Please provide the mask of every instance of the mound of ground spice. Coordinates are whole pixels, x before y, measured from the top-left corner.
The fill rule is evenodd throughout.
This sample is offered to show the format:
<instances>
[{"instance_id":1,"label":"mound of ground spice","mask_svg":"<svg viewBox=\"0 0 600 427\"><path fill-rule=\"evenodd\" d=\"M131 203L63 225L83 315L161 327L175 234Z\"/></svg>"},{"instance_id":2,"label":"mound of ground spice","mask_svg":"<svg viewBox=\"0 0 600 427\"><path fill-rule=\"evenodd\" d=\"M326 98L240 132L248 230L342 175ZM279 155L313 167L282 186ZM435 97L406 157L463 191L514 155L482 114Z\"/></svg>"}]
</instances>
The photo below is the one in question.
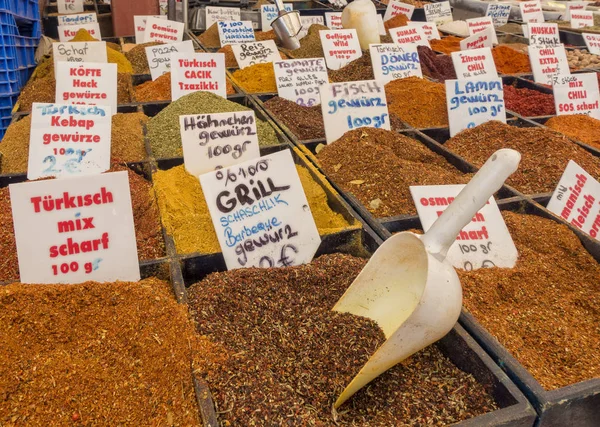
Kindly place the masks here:
<instances>
[{"instance_id":1,"label":"mound of ground spice","mask_svg":"<svg viewBox=\"0 0 600 427\"><path fill-rule=\"evenodd\" d=\"M389 30L395 28L403 27L407 25L409 21L409 18L405 15L401 13L384 22L384 27L386 31L387 34L389 34Z\"/></svg>"},{"instance_id":2,"label":"mound of ground spice","mask_svg":"<svg viewBox=\"0 0 600 427\"><path fill-rule=\"evenodd\" d=\"M316 156L323 171L344 191L352 194L377 218L417 213L409 191L410 185L430 185L459 184L468 182L469 176L458 171L441 156L431 151L416 140L394 132L376 128L363 128L348 132L340 139L323 147Z\"/></svg>"},{"instance_id":3,"label":"mound of ground spice","mask_svg":"<svg viewBox=\"0 0 600 427\"><path fill-rule=\"evenodd\" d=\"M523 32L521 24L513 23L507 23L497 28L497 31L507 33L509 33L521 35L524 33Z\"/></svg>"},{"instance_id":4,"label":"mound of ground spice","mask_svg":"<svg viewBox=\"0 0 600 427\"><path fill-rule=\"evenodd\" d=\"M328 70L329 78L331 82L345 82L367 80L373 80L375 79L373 71L371 59L369 51L365 51L360 58L352 61L343 67L337 70Z\"/></svg>"},{"instance_id":5,"label":"mound of ground spice","mask_svg":"<svg viewBox=\"0 0 600 427\"><path fill-rule=\"evenodd\" d=\"M600 149L600 120L594 118L586 115L578 114L580 115L564 115L553 117L547 121L544 125L574 139Z\"/></svg>"},{"instance_id":6,"label":"mound of ground spice","mask_svg":"<svg viewBox=\"0 0 600 427\"><path fill-rule=\"evenodd\" d=\"M243 111L249 111L249 108L237 103L229 101L213 93L199 91L187 95L171 103L147 123L147 132L154 158L162 158L181 157L183 154L179 124L179 115L204 114ZM257 133L260 145L266 146L280 144L273 128L267 122L257 119Z\"/></svg>"},{"instance_id":7,"label":"mound of ground spice","mask_svg":"<svg viewBox=\"0 0 600 427\"><path fill-rule=\"evenodd\" d=\"M273 29L268 31L255 31L255 40L258 41L274 40L277 41L277 37Z\"/></svg>"},{"instance_id":8,"label":"mound of ground spice","mask_svg":"<svg viewBox=\"0 0 600 427\"><path fill-rule=\"evenodd\" d=\"M292 51L285 49L282 50L291 58L313 58L324 57L324 54L320 38L319 31L324 30L329 30L329 28L325 26L317 24L314 24L310 26L306 36L300 40L300 48Z\"/></svg>"},{"instance_id":9,"label":"mound of ground spice","mask_svg":"<svg viewBox=\"0 0 600 427\"><path fill-rule=\"evenodd\" d=\"M173 237L177 252L181 254L200 253L208 254L220 252L221 250L201 186L198 178L188 173L183 165L166 170L159 170L153 176L154 187L157 197L163 225L167 233ZM309 171L300 166L296 167L317 227L321 235L334 233L348 227L348 223L341 214L335 212L329 207L326 194L319 184L311 177Z\"/></svg>"},{"instance_id":10,"label":"mound of ground spice","mask_svg":"<svg viewBox=\"0 0 600 427\"><path fill-rule=\"evenodd\" d=\"M122 425L176 425L201 426L191 374L194 353L203 351L202 341L196 335L185 306L176 303L171 293L169 284L153 278L137 282L98 283L90 282L73 285L32 285L14 284L0 288L0 340L3 344L0 353L0 423L8 425L100 425L108 423Z\"/></svg>"},{"instance_id":11,"label":"mound of ground spice","mask_svg":"<svg viewBox=\"0 0 600 427\"><path fill-rule=\"evenodd\" d=\"M600 265L585 249L575 234L566 226L537 216L503 212L504 218L520 256L515 267L510 269L488 268L469 272L458 270L463 290L464 305L486 329L492 333L548 391L586 380L600 377L600 336L597 331L600 320Z\"/></svg>"},{"instance_id":12,"label":"mound of ground spice","mask_svg":"<svg viewBox=\"0 0 600 427\"><path fill-rule=\"evenodd\" d=\"M112 116L111 141L111 164L126 162L138 162L143 161L146 157L146 152L144 138L144 127L149 118L144 114L140 112L134 113L118 113Z\"/></svg>"},{"instance_id":13,"label":"mound of ground spice","mask_svg":"<svg viewBox=\"0 0 600 427\"><path fill-rule=\"evenodd\" d=\"M325 139L325 134L321 106L317 105L312 107L307 107L301 106L292 101L276 96L265 102L265 107L282 123L300 140Z\"/></svg>"},{"instance_id":14,"label":"mound of ground spice","mask_svg":"<svg viewBox=\"0 0 600 427\"><path fill-rule=\"evenodd\" d=\"M233 81L243 90L247 93L274 93L278 92L275 77L273 63L261 63L249 66L243 69L239 69L234 72L232 76Z\"/></svg>"},{"instance_id":15,"label":"mound of ground spice","mask_svg":"<svg viewBox=\"0 0 600 427\"><path fill-rule=\"evenodd\" d=\"M13 123L7 128L4 138L0 142L0 153L2 154L0 166L0 170L2 174L12 174L23 173L27 171L28 163L29 144L31 123L31 116L29 115Z\"/></svg>"},{"instance_id":16,"label":"mound of ground spice","mask_svg":"<svg viewBox=\"0 0 600 427\"><path fill-rule=\"evenodd\" d=\"M555 113L554 97L552 93L544 93L536 90L525 88L518 88L512 85L504 85L503 90L506 109L526 117L554 115Z\"/></svg>"},{"instance_id":17,"label":"mound of ground spice","mask_svg":"<svg viewBox=\"0 0 600 427\"><path fill-rule=\"evenodd\" d=\"M410 77L408 78L395 80L385 85L385 90L388 107L390 114L394 114L410 125L417 128L448 127L448 119L446 103L446 92L444 84L433 82L416 77Z\"/></svg>"},{"instance_id":18,"label":"mound of ground spice","mask_svg":"<svg viewBox=\"0 0 600 427\"><path fill-rule=\"evenodd\" d=\"M46 76L46 77L35 79L30 79L22 90L18 99L19 111L31 111L32 103L36 102L45 103L54 103L56 96L56 82L53 76Z\"/></svg>"},{"instance_id":19,"label":"mound of ground spice","mask_svg":"<svg viewBox=\"0 0 600 427\"><path fill-rule=\"evenodd\" d=\"M117 101L118 105L122 105L131 103L133 90L131 79L131 75L126 73L117 73Z\"/></svg>"},{"instance_id":20,"label":"mound of ground spice","mask_svg":"<svg viewBox=\"0 0 600 427\"><path fill-rule=\"evenodd\" d=\"M434 39L429 41L432 50L446 54L450 54L450 53L459 51L461 50L460 46L460 42L465 39L459 37L451 36L447 36L440 39Z\"/></svg>"},{"instance_id":21,"label":"mound of ground spice","mask_svg":"<svg viewBox=\"0 0 600 427\"><path fill-rule=\"evenodd\" d=\"M18 281L19 277L19 270L13 220L11 206L9 188L7 187L0 188L0 282ZM0 415L0 420L3 418Z\"/></svg>"},{"instance_id":22,"label":"mound of ground spice","mask_svg":"<svg viewBox=\"0 0 600 427\"><path fill-rule=\"evenodd\" d=\"M504 74L532 73L532 71L528 55L520 52L508 46L499 45L492 49L492 55L498 72Z\"/></svg>"},{"instance_id":23,"label":"mound of ground spice","mask_svg":"<svg viewBox=\"0 0 600 427\"><path fill-rule=\"evenodd\" d=\"M512 126L496 121L492 121L461 132L446 142L444 146L480 168L494 152L502 148L511 148L519 152L522 156L518 170L508 178L507 183L525 194L531 194L553 192L569 160L573 160L597 179L600 175L600 160L573 142L567 137L550 130L537 127L523 128Z\"/></svg>"},{"instance_id":24,"label":"mound of ground spice","mask_svg":"<svg viewBox=\"0 0 600 427\"><path fill-rule=\"evenodd\" d=\"M201 45L206 48L221 48L220 40L217 23L214 23L200 35L199 34L198 39Z\"/></svg>"},{"instance_id":25,"label":"mound of ground spice","mask_svg":"<svg viewBox=\"0 0 600 427\"><path fill-rule=\"evenodd\" d=\"M429 77L443 82L448 79L455 79L457 78L451 56L441 54L437 54L429 48L425 46L418 46L417 48L423 74Z\"/></svg>"},{"instance_id":26,"label":"mound of ground spice","mask_svg":"<svg viewBox=\"0 0 600 427\"><path fill-rule=\"evenodd\" d=\"M150 74L150 71L147 58L146 51L146 47L150 47L160 45L164 43L160 42L149 42L137 45L125 53L125 57L129 60L131 64L133 69L133 73L138 74Z\"/></svg>"},{"instance_id":27,"label":"mound of ground spice","mask_svg":"<svg viewBox=\"0 0 600 427\"><path fill-rule=\"evenodd\" d=\"M397 425L401 421L422 425L453 423L495 409L494 401L472 377L459 370L433 346L413 356L405 363L396 366L358 393L336 413L331 408L337 396L384 340L384 334L373 321L346 313L335 312L331 309L364 266L366 260L348 255L322 255L309 264L295 267L266 269L247 268L212 274L189 288L191 312L197 323L197 331L222 348L223 360L216 362L207 360L197 372L206 379L216 403L220 424L225 425L358 425L381 426Z\"/></svg>"}]
</instances>

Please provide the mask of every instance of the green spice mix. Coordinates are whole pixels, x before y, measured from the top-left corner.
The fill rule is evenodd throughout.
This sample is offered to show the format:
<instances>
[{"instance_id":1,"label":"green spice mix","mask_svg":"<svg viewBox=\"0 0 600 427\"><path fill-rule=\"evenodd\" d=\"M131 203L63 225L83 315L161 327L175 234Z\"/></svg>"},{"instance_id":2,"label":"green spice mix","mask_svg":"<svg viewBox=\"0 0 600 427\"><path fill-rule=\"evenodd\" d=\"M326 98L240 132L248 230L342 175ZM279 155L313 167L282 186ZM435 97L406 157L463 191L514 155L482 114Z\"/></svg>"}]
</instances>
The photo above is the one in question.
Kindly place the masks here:
<instances>
[{"instance_id":1,"label":"green spice mix","mask_svg":"<svg viewBox=\"0 0 600 427\"><path fill-rule=\"evenodd\" d=\"M148 136L154 158L163 158L182 157L183 153L180 134L179 115L217 113L243 111L248 111L252 109L228 100L209 92L196 92L183 97L169 105L154 117L150 119L147 125ZM266 122L256 119L259 144L263 146L275 145L279 144L275 130Z\"/></svg>"}]
</instances>

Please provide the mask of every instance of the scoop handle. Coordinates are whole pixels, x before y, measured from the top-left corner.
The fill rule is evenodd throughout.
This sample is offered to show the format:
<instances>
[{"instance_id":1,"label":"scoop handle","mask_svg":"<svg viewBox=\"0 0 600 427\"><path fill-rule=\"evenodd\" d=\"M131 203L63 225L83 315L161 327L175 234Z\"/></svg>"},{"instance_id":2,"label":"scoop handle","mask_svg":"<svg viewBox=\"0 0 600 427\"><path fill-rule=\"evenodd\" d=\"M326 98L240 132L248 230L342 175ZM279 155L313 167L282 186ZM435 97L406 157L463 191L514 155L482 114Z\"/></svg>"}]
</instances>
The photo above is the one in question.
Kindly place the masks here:
<instances>
[{"instance_id":1,"label":"scoop handle","mask_svg":"<svg viewBox=\"0 0 600 427\"><path fill-rule=\"evenodd\" d=\"M475 215L486 203L493 194L500 189L507 178L517 170L521 157L520 153L511 149L502 149L497 151L492 155L425 234L422 240L428 252L432 255L444 259L449 249L454 242L459 233L472 219Z\"/></svg>"}]
</instances>

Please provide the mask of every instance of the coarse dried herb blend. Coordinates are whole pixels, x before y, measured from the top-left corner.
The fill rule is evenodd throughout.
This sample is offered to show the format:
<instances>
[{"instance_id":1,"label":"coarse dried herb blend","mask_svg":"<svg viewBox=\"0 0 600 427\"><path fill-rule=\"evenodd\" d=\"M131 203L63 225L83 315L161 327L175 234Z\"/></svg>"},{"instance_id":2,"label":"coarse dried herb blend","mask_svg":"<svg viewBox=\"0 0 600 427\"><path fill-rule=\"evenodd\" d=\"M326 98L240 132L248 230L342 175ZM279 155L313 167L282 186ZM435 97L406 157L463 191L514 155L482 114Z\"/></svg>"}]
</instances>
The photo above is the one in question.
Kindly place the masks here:
<instances>
[{"instance_id":1,"label":"coarse dried herb blend","mask_svg":"<svg viewBox=\"0 0 600 427\"><path fill-rule=\"evenodd\" d=\"M329 78L331 82L346 82L366 80L375 80L370 54L369 51L365 51L360 58L352 61L343 67L337 70L328 70Z\"/></svg>"},{"instance_id":2,"label":"coarse dried herb blend","mask_svg":"<svg viewBox=\"0 0 600 427\"><path fill-rule=\"evenodd\" d=\"M222 361L207 360L197 372L206 379L216 404L219 420L224 425L248 426L253 425L367 425L372 426L450 424L496 409L494 401L472 377L459 370L433 346L420 352L375 380L336 412L331 408L338 395L385 339L379 327L371 320L346 313L335 312L331 309L364 266L366 260L346 255L322 255L309 264L296 267L265 269L248 268L212 274L189 288L190 307L197 324L197 331L218 346Z\"/></svg>"},{"instance_id":3,"label":"coarse dried herb blend","mask_svg":"<svg viewBox=\"0 0 600 427\"><path fill-rule=\"evenodd\" d=\"M236 70L232 76L233 81L244 91L247 93L275 93L278 91L274 71L273 63L260 63Z\"/></svg>"},{"instance_id":4,"label":"coarse dried herb blend","mask_svg":"<svg viewBox=\"0 0 600 427\"><path fill-rule=\"evenodd\" d=\"M421 68L424 75L443 82L448 79L455 79L457 78L451 56L442 54L437 54L429 48L425 46L418 46L417 48L419 56Z\"/></svg>"},{"instance_id":5,"label":"coarse dried herb blend","mask_svg":"<svg viewBox=\"0 0 600 427\"><path fill-rule=\"evenodd\" d=\"M150 42L146 43L140 44L137 45L127 52L125 52L125 56L130 62L132 66L133 73L138 74L150 74L150 70L146 53L146 48L164 44L161 42Z\"/></svg>"},{"instance_id":6,"label":"coarse dried herb blend","mask_svg":"<svg viewBox=\"0 0 600 427\"><path fill-rule=\"evenodd\" d=\"M385 85L385 90L388 107L390 114L395 114L402 120L416 128L449 127L446 100L445 84L433 82L416 77L410 77L408 78L395 80Z\"/></svg>"},{"instance_id":7,"label":"coarse dried herb blend","mask_svg":"<svg viewBox=\"0 0 600 427\"><path fill-rule=\"evenodd\" d=\"M594 118L583 114L579 114L577 115L563 115L550 118L544 125L548 127L581 142L585 143L600 149L600 120Z\"/></svg>"},{"instance_id":8,"label":"coarse dried herb blend","mask_svg":"<svg viewBox=\"0 0 600 427\"><path fill-rule=\"evenodd\" d=\"M172 236L178 253L182 254L197 253L216 253L221 251L204 195L198 178L188 173L183 165L166 170L159 170L153 176L154 188L156 192L161 213L162 222L168 234ZM296 166L297 171L318 229L321 235L332 234L350 226L341 214L335 212L329 207L326 194L319 184L313 180L308 170L300 166Z\"/></svg>"},{"instance_id":9,"label":"coarse dried herb blend","mask_svg":"<svg viewBox=\"0 0 600 427\"><path fill-rule=\"evenodd\" d=\"M506 109L526 117L554 115L555 113L554 95L551 93L544 93L536 90L525 88L518 88L512 85L504 85L503 90L505 105Z\"/></svg>"},{"instance_id":10,"label":"coarse dried herb blend","mask_svg":"<svg viewBox=\"0 0 600 427\"><path fill-rule=\"evenodd\" d=\"M552 390L582 381L600 377L600 336L598 328L600 321L600 265L585 249L575 234L566 226L538 216L503 212L504 219L519 253L517 264L512 269L489 268L472 271L457 270L463 287L463 299L466 309L514 355L546 390Z\"/></svg>"},{"instance_id":11,"label":"coarse dried herb blend","mask_svg":"<svg viewBox=\"0 0 600 427\"><path fill-rule=\"evenodd\" d=\"M208 350L195 332L186 308L175 302L168 283L151 278L138 282L97 283L93 282L71 285L27 285L15 283L0 288L0 340L3 344L0 353L0 424L5 425L49 426L82 425L160 425L201 426L191 371L203 367L193 364L194 355Z\"/></svg>"},{"instance_id":12,"label":"coarse dried herb blend","mask_svg":"<svg viewBox=\"0 0 600 427\"><path fill-rule=\"evenodd\" d=\"M179 115L222 113L226 112L247 111L252 110L240 104L232 102L210 92L195 92L180 98L170 104L154 117L149 120L147 126L147 132L154 158L161 158L182 157L183 153L180 134ZM256 119L259 144L264 146L275 145L279 144L275 130L266 122Z\"/></svg>"},{"instance_id":13,"label":"coarse dried herb blend","mask_svg":"<svg viewBox=\"0 0 600 427\"><path fill-rule=\"evenodd\" d=\"M469 176L458 171L443 158L412 138L387 130L371 128L363 128L348 132L341 138L321 149L316 156L323 171L344 191L352 194L374 215L379 218L400 215L417 214L409 190L410 185L429 185L460 184L468 182Z\"/></svg>"},{"instance_id":14,"label":"coarse dried herb blend","mask_svg":"<svg viewBox=\"0 0 600 427\"><path fill-rule=\"evenodd\" d=\"M300 40L301 47L292 51L286 49L282 49L290 58L315 58L324 57L323 49L319 33L322 30L329 30L329 28L325 26L317 24L312 24L309 28L307 35Z\"/></svg>"},{"instance_id":15,"label":"coarse dried herb blend","mask_svg":"<svg viewBox=\"0 0 600 427\"><path fill-rule=\"evenodd\" d=\"M553 192L569 160L573 160L594 177L600 179L600 160L573 142L567 137L551 130L537 127L523 128L509 125L496 121L492 121L461 132L446 142L444 146L480 168L494 152L502 148L511 148L521 153L521 160L518 170L508 178L507 183L525 194L532 194Z\"/></svg>"}]
</instances>

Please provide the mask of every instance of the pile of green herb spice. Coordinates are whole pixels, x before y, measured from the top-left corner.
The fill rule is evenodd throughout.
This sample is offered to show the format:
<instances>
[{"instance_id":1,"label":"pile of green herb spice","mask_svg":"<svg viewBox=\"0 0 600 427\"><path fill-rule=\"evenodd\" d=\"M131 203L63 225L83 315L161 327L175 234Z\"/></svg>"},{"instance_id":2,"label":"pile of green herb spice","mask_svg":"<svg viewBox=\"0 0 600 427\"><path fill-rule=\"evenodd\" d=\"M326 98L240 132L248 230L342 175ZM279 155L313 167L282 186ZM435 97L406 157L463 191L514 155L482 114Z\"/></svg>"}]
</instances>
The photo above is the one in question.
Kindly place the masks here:
<instances>
[{"instance_id":1,"label":"pile of green herb spice","mask_svg":"<svg viewBox=\"0 0 600 427\"><path fill-rule=\"evenodd\" d=\"M332 411L332 405L340 393L385 339L383 332L373 321L346 313L335 312L331 309L364 266L367 260L347 255L323 255L309 264L295 267L267 269L248 268L212 274L190 288L190 307L197 323L197 331L213 343L222 360L217 360L209 353L196 372L205 377L216 403L221 425L240 426L262 425L325 426L344 425L371 426L452 424L496 409L494 401L472 376L461 371L434 346L429 347L379 377L336 411Z\"/></svg>"},{"instance_id":2,"label":"pile of green herb spice","mask_svg":"<svg viewBox=\"0 0 600 427\"><path fill-rule=\"evenodd\" d=\"M195 92L179 99L169 105L157 115L149 120L147 124L147 135L149 139L154 158L164 158L181 157L183 153L180 133L179 116L193 114L198 115L216 113L250 111L251 109L237 103L229 101L219 96L209 92ZM267 122L258 119L256 120L259 145L264 146L275 145L279 144L275 131Z\"/></svg>"}]
</instances>

